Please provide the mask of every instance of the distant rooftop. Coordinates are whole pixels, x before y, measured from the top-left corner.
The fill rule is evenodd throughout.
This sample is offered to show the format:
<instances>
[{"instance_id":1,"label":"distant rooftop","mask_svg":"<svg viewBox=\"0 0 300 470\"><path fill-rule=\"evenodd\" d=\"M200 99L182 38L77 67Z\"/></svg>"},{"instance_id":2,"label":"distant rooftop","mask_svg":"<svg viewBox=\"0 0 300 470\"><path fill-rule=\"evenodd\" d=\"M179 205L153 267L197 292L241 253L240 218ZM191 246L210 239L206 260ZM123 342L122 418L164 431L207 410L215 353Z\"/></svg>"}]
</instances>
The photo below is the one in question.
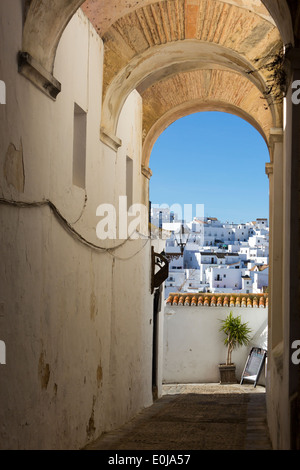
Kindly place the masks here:
<instances>
[{"instance_id":1,"label":"distant rooftop","mask_svg":"<svg viewBox=\"0 0 300 470\"><path fill-rule=\"evenodd\" d=\"M201 253L201 256L216 256L217 258L234 257L238 257L239 255L238 253L224 252L217 252L207 251L203 251L199 253Z\"/></svg>"},{"instance_id":2,"label":"distant rooftop","mask_svg":"<svg viewBox=\"0 0 300 470\"><path fill-rule=\"evenodd\" d=\"M261 266L259 265L257 265L255 266L249 270L252 271L257 271L261 272L269 268L269 265L265 265Z\"/></svg>"}]
</instances>

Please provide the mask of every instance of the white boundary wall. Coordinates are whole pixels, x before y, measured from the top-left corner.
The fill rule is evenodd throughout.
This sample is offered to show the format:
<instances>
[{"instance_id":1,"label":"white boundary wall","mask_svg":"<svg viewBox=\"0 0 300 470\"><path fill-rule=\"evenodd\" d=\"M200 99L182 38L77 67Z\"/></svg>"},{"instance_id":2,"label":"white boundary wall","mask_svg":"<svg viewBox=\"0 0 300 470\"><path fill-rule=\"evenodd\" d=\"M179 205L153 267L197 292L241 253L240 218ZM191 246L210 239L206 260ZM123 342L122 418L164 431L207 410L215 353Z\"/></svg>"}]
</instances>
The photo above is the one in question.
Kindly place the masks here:
<instances>
[{"instance_id":1,"label":"white boundary wall","mask_svg":"<svg viewBox=\"0 0 300 470\"><path fill-rule=\"evenodd\" d=\"M241 316L243 322L248 322L251 329L251 343L246 347L242 347L235 350L232 355L232 359L236 366L237 379L240 379L249 352L252 346L267 349L267 330L268 308L216 307L166 306L164 316L164 343L163 366L163 383L219 383L219 375L218 364L226 361L227 349L224 345L224 334L220 331L221 323L218 319L225 319L231 310L234 316ZM264 384L264 370L258 383Z\"/></svg>"}]
</instances>

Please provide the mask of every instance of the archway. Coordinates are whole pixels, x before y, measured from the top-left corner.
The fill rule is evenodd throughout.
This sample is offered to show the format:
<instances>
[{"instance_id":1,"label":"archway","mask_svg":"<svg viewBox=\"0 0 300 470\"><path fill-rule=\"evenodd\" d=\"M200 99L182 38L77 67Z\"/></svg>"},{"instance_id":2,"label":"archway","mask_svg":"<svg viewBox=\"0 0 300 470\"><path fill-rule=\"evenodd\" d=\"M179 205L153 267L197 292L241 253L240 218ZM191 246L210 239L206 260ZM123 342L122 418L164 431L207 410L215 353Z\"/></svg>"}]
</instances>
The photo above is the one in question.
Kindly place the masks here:
<instances>
[{"instance_id":1,"label":"archway","mask_svg":"<svg viewBox=\"0 0 300 470\"><path fill-rule=\"evenodd\" d=\"M239 117L224 112L202 111L177 120L161 134L154 145L150 160L153 173L150 182L150 197L153 214L152 224L167 230L173 230L167 219L169 209L175 217L174 229L179 228L181 217L186 219L184 225L189 234L183 255L178 257L179 248L166 233L167 243L164 251L169 261L169 277L165 283L164 298L167 303L164 314L163 383L177 383L218 382L218 372L216 364L223 359L221 351L222 346L215 337L218 333L218 326L214 322L215 315L220 316L224 311L217 308L199 307L198 300L205 297L218 299L243 298L242 276L245 272L244 268L254 269L250 259L242 266L237 252L245 252L250 226L259 217L268 219L268 181L264 166L269 159L269 151L263 138L255 128ZM264 337L259 338L256 329L252 333L256 342L261 341L260 347L266 348L266 332L267 314L261 311L239 309L233 313L251 318L251 324L254 318L265 318L259 326L264 332ZM205 236L199 232L199 223L192 223L197 204L204 204L204 216L211 220L212 226L206 225ZM227 243L236 245L230 249L236 252L233 257L215 241L214 236L220 235L224 243L226 233L236 233L235 240ZM167 302L176 297L186 299L187 303L175 308ZM207 326L211 339L206 347L202 339L197 341ZM244 351L236 354L240 375ZM246 296L249 301L256 297L258 291L255 285L255 291L250 290ZM255 192L259 192L255 202L250 202ZM202 256L205 249L212 259ZM158 210L163 214L161 220L156 216ZM239 230L240 223L246 231ZM222 252L217 259L215 252ZM207 358L206 350L211 350ZM212 325L206 317L210 316ZM197 325L197 334L193 322ZM188 321L185 327L184 318Z\"/></svg>"},{"instance_id":2,"label":"archway","mask_svg":"<svg viewBox=\"0 0 300 470\"><path fill-rule=\"evenodd\" d=\"M114 22L125 15L141 7L151 6L156 0L144 0L132 3L127 0L116 1L118 0L99 0L95 2L88 0L72 0L71 2L66 0L55 0L49 5L43 1L33 0L29 0L26 6L24 27L23 34L23 46L22 51L28 53L44 67L50 74L53 70L55 54L62 32L70 19L81 5L83 10L91 20L99 34L103 36ZM293 31L291 14L288 6L286 0L282 1L262 0L262 3L266 8L253 1L248 1L246 6L241 6L240 3L234 0L229 0L227 4L237 5L254 13L265 19L266 18L275 22L281 34L284 44L293 43ZM196 7L191 4L190 9L195 11ZM196 23L191 19L191 27ZM36 27L37 24L43 25L43 27ZM179 14L178 5L177 7L177 15Z\"/></svg>"},{"instance_id":3,"label":"archway","mask_svg":"<svg viewBox=\"0 0 300 470\"><path fill-rule=\"evenodd\" d=\"M150 0L132 3L126 0L114 3L99 0L99 2L86 2L83 8L105 43L104 87L102 122L102 139L116 150L121 143L116 134L118 119L123 103L132 90L137 89L143 98L144 116L143 158L142 171L146 178L152 176L148 167L149 155L155 138L169 123L189 110L211 109L230 110L245 118L259 129L269 145L271 158L267 168L270 179L272 209L275 217L274 228L283 226L283 211L282 204L283 182L282 109L271 99L266 99L266 110L260 97L267 91L269 75L263 70L255 71L262 63L257 63L255 58L261 58L273 53L285 44L294 42L292 23L289 9L285 1L264 1L272 16L256 2L249 1L246 8L239 6L237 1L205 1L193 2L173 1L155 2ZM23 32L23 54L19 70L54 99L61 88L52 75L56 48L63 29L76 10L83 2L58 0L50 4L33 0L29 6ZM283 234L273 231L274 270L277 292L282 288L282 254ZM199 83L209 83L207 76L211 75L210 88L206 89L206 97L194 93L183 97L184 85L189 74L198 75ZM217 96L210 95L209 91L216 91L217 78L233 77L235 73L237 77L236 87L232 86L230 100L226 94ZM281 298L274 307L272 329L275 339L275 344L280 346L282 321ZM253 108L240 95L240 102L235 101L235 93L242 89L250 94ZM157 97L164 87L170 91L168 98L169 106ZM112 15L101 14L109 11L112 6L116 6ZM145 180L144 197L147 201L147 180ZM213 27L214 23L221 26L217 32ZM237 44L242 32L244 41ZM227 83L233 86L234 81L228 78ZM279 30L274 26L274 18Z\"/></svg>"},{"instance_id":4,"label":"archway","mask_svg":"<svg viewBox=\"0 0 300 470\"><path fill-rule=\"evenodd\" d=\"M190 114L178 119L164 130L157 139L151 153L150 162L153 174L150 181L150 201L159 205L165 202L169 207L173 204L179 203L183 207L184 203L195 206L197 203L206 205L205 215L218 218L222 222L233 222L237 224L254 221L259 217L268 217L269 207L269 183L265 171L265 163L270 159L268 147L264 139L254 126L233 113L213 110L203 111ZM243 214L242 198L248 200ZM256 211L246 212L251 207L256 207ZM237 191L238 197L231 197Z\"/></svg>"}]
</instances>

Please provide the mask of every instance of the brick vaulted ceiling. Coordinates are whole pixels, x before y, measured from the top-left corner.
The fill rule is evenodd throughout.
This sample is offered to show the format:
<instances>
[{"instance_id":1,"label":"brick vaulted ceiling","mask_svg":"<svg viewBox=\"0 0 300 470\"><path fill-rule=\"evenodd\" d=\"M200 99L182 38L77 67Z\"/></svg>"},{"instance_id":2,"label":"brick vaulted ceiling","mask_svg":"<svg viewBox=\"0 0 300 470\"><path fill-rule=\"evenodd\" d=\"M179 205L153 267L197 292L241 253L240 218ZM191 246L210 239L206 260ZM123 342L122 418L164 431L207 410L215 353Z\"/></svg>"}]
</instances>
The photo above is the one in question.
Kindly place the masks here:
<instances>
[{"instance_id":1,"label":"brick vaulted ceiling","mask_svg":"<svg viewBox=\"0 0 300 470\"><path fill-rule=\"evenodd\" d=\"M82 8L96 28L101 36L106 33L110 26L119 19L139 8L143 8L153 4L157 3L157 0L88 0L83 4ZM228 0L222 3L231 4L255 13L273 23L273 21L269 13L260 0ZM187 7L193 10L200 4L199 0L187 0L185 3ZM179 2L175 0L169 0L170 8L175 8L179 13Z\"/></svg>"},{"instance_id":2,"label":"brick vaulted ceiling","mask_svg":"<svg viewBox=\"0 0 300 470\"><path fill-rule=\"evenodd\" d=\"M148 166L151 149L157 137L169 124L183 115L202 110L220 110L234 113L248 120L259 130L268 144L271 128L282 126L282 106L272 102L272 95L266 101L263 94L270 79L270 71L260 67L267 63L272 55L282 49L281 37L272 19L260 0L166 0L156 1L146 0L138 1L130 0L110 1L108 6L106 0L87 0L81 7L103 40L105 49L104 64L103 102L107 112L103 125L111 134L117 130L110 117L119 113L124 99L132 89L137 89L143 98L143 121L144 165Z\"/></svg>"}]
</instances>

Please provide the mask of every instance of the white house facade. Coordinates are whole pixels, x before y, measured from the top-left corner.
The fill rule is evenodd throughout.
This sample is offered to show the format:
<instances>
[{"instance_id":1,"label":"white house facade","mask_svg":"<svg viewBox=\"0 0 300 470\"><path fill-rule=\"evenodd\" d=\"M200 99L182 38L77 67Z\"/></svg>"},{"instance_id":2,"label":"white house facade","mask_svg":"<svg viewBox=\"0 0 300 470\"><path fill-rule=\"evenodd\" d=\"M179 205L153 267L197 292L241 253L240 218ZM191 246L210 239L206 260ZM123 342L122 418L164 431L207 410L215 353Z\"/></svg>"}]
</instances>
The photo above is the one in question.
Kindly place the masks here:
<instances>
[{"instance_id":1,"label":"white house facade","mask_svg":"<svg viewBox=\"0 0 300 470\"><path fill-rule=\"evenodd\" d=\"M190 224L179 220L162 224L163 229L172 234L166 241L166 255L170 258L169 271L170 275L165 284L165 296L175 290L182 292L228 292L261 293L266 291L268 287L269 239L268 219L258 219L254 222L250 222L246 224L223 224L215 218L206 218L202 220L194 219ZM178 243L181 239L183 243L180 250Z\"/></svg>"}]
</instances>

